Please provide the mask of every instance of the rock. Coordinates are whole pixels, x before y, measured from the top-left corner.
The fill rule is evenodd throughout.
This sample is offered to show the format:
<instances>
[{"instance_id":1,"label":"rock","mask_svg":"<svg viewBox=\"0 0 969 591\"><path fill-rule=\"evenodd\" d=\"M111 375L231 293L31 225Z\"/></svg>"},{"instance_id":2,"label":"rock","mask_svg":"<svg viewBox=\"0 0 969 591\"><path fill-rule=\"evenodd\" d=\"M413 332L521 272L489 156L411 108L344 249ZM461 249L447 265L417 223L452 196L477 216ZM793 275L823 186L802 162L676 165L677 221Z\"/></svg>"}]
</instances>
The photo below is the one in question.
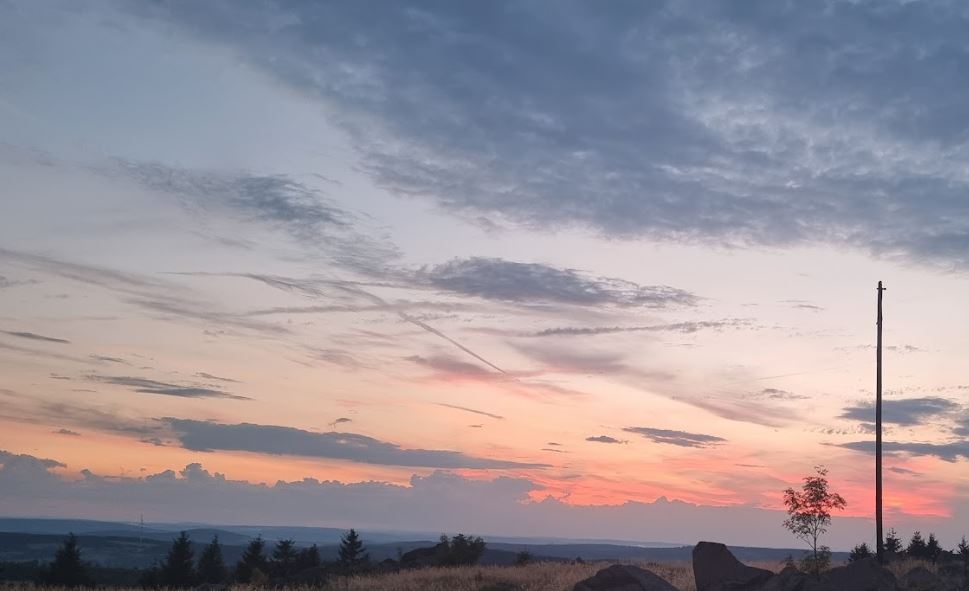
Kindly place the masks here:
<instances>
[{"instance_id":1,"label":"rock","mask_svg":"<svg viewBox=\"0 0 969 591\"><path fill-rule=\"evenodd\" d=\"M891 572L878 564L875 558L869 557L849 563L848 565L832 569L822 576L822 581L826 586L836 590L865 591L897 591L898 587L895 577Z\"/></svg>"},{"instance_id":2,"label":"rock","mask_svg":"<svg viewBox=\"0 0 969 591\"><path fill-rule=\"evenodd\" d=\"M902 576L899 582L901 588L907 591L932 591L941 588L941 580L937 575L923 566L917 566Z\"/></svg>"},{"instance_id":3,"label":"rock","mask_svg":"<svg viewBox=\"0 0 969 591\"><path fill-rule=\"evenodd\" d=\"M748 566L737 560L724 544L709 542L699 542L692 551L693 567L697 591L742 591L758 589L774 575L771 571Z\"/></svg>"},{"instance_id":4,"label":"rock","mask_svg":"<svg viewBox=\"0 0 969 591\"><path fill-rule=\"evenodd\" d=\"M677 588L651 571L628 565L613 565L599 571L593 576L578 583L574 586L573 591L679 591Z\"/></svg>"},{"instance_id":5,"label":"rock","mask_svg":"<svg viewBox=\"0 0 969 591\"><path fill-rule=\"evenodd\" d=\"M788 566L775 576L769 579L760 587L758 591L806 591L811 582L811 577L792 566Z\"/></svg>"}]
</instances>

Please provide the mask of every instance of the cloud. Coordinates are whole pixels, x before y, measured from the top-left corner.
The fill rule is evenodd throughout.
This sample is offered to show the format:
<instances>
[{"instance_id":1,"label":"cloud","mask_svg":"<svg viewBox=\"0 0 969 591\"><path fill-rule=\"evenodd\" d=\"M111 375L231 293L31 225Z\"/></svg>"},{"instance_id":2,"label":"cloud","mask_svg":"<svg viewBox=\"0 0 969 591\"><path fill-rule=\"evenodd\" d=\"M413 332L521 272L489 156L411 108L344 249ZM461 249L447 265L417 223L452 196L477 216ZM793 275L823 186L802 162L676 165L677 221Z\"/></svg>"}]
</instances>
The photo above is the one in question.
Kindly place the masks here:
<instances>
[{"instance_id":1,"label":"cloud","mask_svg":"<svg viewBox=\"0 0 969 591\"><path fill-rule=\"evenodd\" d=\"M808 396L794 393L782 389L774 388L765 388L752 396L756 398L763 398L775 400L805 400L810 398Z\"/></svg>"},{"instance_id":2,"label":"cloud","mask_svg":"<svg viewBox=\"0 0 969 591\"><path fill-rule=\"evenodd\" d=\"M92 381L129 387L135 392L187 398L220 398L238 400L250 400L250 398L211 388L194 385L175 384L143 378L126 376L105 376L93 374L86 377Z\"/></svg>"},{"instance_id":3,"label":"cloud","mask_svg":"<svg viewBox=\"0 0 969 591\"><path fill-rule=\"evenodd\" d=\"M610 436L601 435L599 436L589 436L584 440L591 442L611 444L623 444L628 442L616 439Z\"/></svg>"},{"instance_id":4,"label":"cloud","mask_svg":"<svg viewBox=\"0 0 969 591\"><path fill-rule=\"evenodd\" d=\"M643 286L619 279L589 277L573 269L562 269L542 264L513 262L497 258L474 257L454 260L432 267L426 267L419 272L418 278L432 287L445 291L490 300L520 303L550 303L585 306L600 306L607 305L623 307L639 306L661 308L673 305L694 305L697 297L686 291L666 286Z\"/></svg>"},{"instance_id":5,"label":"cloud","mask_svg":"<svg viewBox=\"0 0 969 591\"><path fill-rule=\"evenodd\" d=\"M306 478L262 484L237 480L193 462L180 469L160 470L137 477L101 475L88 470L62 477L27 455L14 466L8 462L0 471L0 490L4 491L5 506L13 514L53 517L99 519L123 521L150 506L154 520L174 522L243 523L257 513L265 523L305 523L309 525L343 525L375 530L416 531L469 531L510 536L538 536L595 539L663 540L688 544L709 537L735 545L783 547L791 542L783 528L776 527L783 519L783 512L750 506L714 507L660 499L653 502L630 502L613 506L579 506L544 495L540 485L527 479L510 477L468 478L442 471L412 477L405 485L369 481L353 483ZM871 521L863 518L841 517L834 522L828 539L833 548L848 548L870 532ZM933 519L893 519L897 529L933 529L944 543L958 542L964 519ZM0 452L0 458L12 456L7 452Z\"/></svg>"},{"instance_id":6,"label":"cloud","mask_svg":"<svg viewBox=\"0 0 969 591\"><path fill-rule=\"evenodd\" d=\"M233 4L174 3L147 8L131 2L132 11L178 25L195 36L238 52L240 59L318 101L346 128L362 158L362 168L380 185L407 197L429 199L462 216L545 228L590 227L608 236L739 245L839 244L886 256L965 267L969 262L969 209L962 198L969 186L963 164L969 145L969 106L965 102L966 80L951 73L964 37L965 17L958 3L724 3L713 6L689 1L613 6L602 10L579 4L444 3L417 9L405 3L384 8L379 16L360 5L266 4L240 12Z\"/></svg>"},{"instance_id":7,"label":"cloud","mask_svg":"<svg viewBox=\"0 0 969 591\"><path fill-rule=\"evenodd\" d=\"M71 436L81 436L81 434L75 431L66 428L62 428L52 432L56 434Z\"/></svg>"},{"instance_id":8,"label":"cloud","mask_svg":"<svg viewBox=\"0 0 969 591\"><path fill-rule=\"evenodd\" d=\"M195 376L205 379L214 380L222 382L233 383L242 383L238 380L218 376L205 372L197 372Z\"/></svg>"},{"instance_id":9,"label":"cloud","mask_svg":"<svg viewBox=\"0 0 969 591\"><path fill-rule=\"evenodd\" d=\"M920 398L882 400L882 419L884 423L906 426L913 426L927 423L939 417L960 410L960 405L948 399L937 397L923 397ZM840 418L870 423L874 421L875 413L874 402L866 402L844 408Z\"/></svg>"},{"instance_id":10,"label":"cloud","mask_svg":"<svg viewBox=\"0 0 969 591\"><path fill-rule=\"evenodd\" d=\"M247 423L229 424L166 417L165 422L171 426L176 440L186 449L201 451L245 451L254 453L338 459L356 462L383 465L459 469L492 469L543 468L550 467L545 464L473 457L456 451L409 449L359 434L330 432L318 433L290 427Z\"/></svg>"},{"instance_id":11,"label":"cloud","mask_svg":"<svg viewBox=\"0 0 969 591\"><path fill-rule=\"evenodd\" d=\"M505 417L495 414L466 407L462 406L445 403L437 403L437 407L438 406L454 409L489 417L495 419L500 420L504 420Z\"/></svg>"},{"instance_id":12,"label":"cloud","mask_svg":"<svg viewBox=\"0 0 969 591\"><path fill-rule=\"evenodd\" d=\"M661 429L646 427L626 427L623 431L640 435L656 443L667 444L683 447L700 448L715 446L727 441L720 437L674 430Z\"/></svg>"},{"instance_id":13,"label":"cloud","mask_svg":"<svg viewBox=\"0 0 969 591\"><path fill-rule=\"evenodd\" d=\"M743 328L751 326L750 321L746 319L729 319L720 321L692 321L643 326L567 327L559 327L549 328L530 333L524 336L542 337L555 336L590 336L606 334L633 332L677 332L687 334L695 333L705 329L720 330L726 328Z\"/></svg>"},{"instance_id":14,"label":"cloud","mask_svg":"<svg viewBox=\"0 0 969 591\"><path fill-rule=\"evenodd\" d=\"M780 427L793 421L797 418L796 412L788 408L767 405L761 402L757 402L733 399L728 397L672 396L673 399L707 411L715 415L725 419L771 427Z\"/></svg>"},{"instance_id":15,"label":"cloud","mask_svg":"<svg viewBox=\"0 0 969 591\"><path fill-rule=\"evenodd\" d=\"M11 336L27 339L39 341L63 344L68 344L71 342L64 339L41 335L33 332L0 330L0 334L5 334Z\"/></svg>"},{"instance_id":16,"label":"cloud","mask_svg":"<svg viewBox=\"0 0 969 591\"><path fill-rule=\"evenodd\" d=\"M180 168L157 163L120 160L102 169L103 174L126 176L150 189L177 197L184 206L197 213L218 209L236 213L242 219L260 222L283 230L301 244L319 254L324 254L345 267L370 273L379 272L386 261L396 256L395 248L359 232L357 228L364 220L337 206L320 191L285 175L260 175Z\"/></svg>"},{"instance_id":17,"label":"cloud","mask_svg":"<svg viewBox=\"0 0 969 591\"><path fill-rule=\"evenodd\" d=\"M888 453L899 453L914 456L926 456L935 457L947 462L955 462L960 459L969 459L969 440L958 440L945 443L909 442L883 441L883 452ZM875 445L873 441L857 441L840 444L839 447L874 455Z\"/></svg>"},{"instance_id":18,"label":"cloud","mask_svg":"<svg viewBox=\"0 0 969 591\"><path fill-rule=\"evenodd\" d=\"M4 450L0 450L0 463L5 471L12 470L16 467L25 466L39 466L46 470L52 468L66 468L65 464L56 460L40 458L25 454L16 454Z\"/></svg>"}]
</instances>

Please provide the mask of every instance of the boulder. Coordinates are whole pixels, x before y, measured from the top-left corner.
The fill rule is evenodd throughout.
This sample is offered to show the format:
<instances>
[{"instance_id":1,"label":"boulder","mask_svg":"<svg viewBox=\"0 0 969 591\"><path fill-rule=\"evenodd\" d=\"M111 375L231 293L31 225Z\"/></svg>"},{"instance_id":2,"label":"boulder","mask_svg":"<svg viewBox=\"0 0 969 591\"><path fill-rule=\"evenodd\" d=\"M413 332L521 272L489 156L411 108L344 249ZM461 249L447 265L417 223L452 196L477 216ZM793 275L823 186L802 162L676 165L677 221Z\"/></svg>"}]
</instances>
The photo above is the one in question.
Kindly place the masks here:
<instances>
[{"instance_id":1,"label":"boulder","mask_svg":"<svg viewBox=\"0 0 969 591\"><path fill-rule=\"evenodd\" d=\"M866 591L897 591L898 587L895 576L888 570L878 564L875 558L871 557L852 562L844 566L832 569L822 576L822 582L828 587L835 590Z\"/></svg>"},{"instance_id":2,"label":"boulder","mask_svg":"<svg viewBox=\"0 0 969 591\"><path fill-rule=\"evenodd\" d=\"M917 566L901 577L900 583L900 587L906 591L934 591L941 588L941 580L937 575L923 566Z\"/></svg>"},{"instance_id":3,"label":"boulder","mask_svg":"<svg viewBox=\"0 0 969 591\"><path fill-rule=\"evenodd\" d=\"M573 591L679 591L677 588L651 571L628 565L613 565L597 572L594 576L579 582L574 586Z\"/></svg>"},{"instance_id":4,"label":"boulder","mask_svg":"<svg viewBox=\"0 0 969 591\"><path fill-rule=\"evenodd\" d=\"M758 589L775 575L771 571L748 566L737 560L724 544L711 542L699 542L692 551L693 567L697 591L744 591Z\"/></svg>"}]
</instances>

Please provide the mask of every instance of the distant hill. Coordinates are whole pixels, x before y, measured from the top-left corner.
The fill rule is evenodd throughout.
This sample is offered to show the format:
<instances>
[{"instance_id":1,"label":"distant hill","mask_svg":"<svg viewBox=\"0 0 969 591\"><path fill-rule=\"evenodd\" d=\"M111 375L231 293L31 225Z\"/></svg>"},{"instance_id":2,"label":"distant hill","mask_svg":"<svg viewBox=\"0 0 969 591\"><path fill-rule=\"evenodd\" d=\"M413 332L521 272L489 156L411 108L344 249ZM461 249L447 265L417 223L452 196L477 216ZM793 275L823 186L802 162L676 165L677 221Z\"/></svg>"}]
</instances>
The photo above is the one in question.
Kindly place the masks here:
<instances>
[{"instance_id":1,"label":"distant hill","mask_svg":"<svg viewBox=\"0 0 969 591\"><path fill-rule=\"evenodd\" d=\"M150 566L163 559L178 531L186 531L197 550L218 534L228 564L237 562L250 538L260 535L271 544L279 539L294 539L298 546L318 545L323 558L329 561L336 558L339 541L345 530L336 528L282 526L211 525L192 523L170 524L139 524L86 520L11 518L0 518L0 561L50 561L67 532L74 532L78 537L85 559L107 566L137 568ZM586 560L606 560L687 561L691 559L692 546L659 543L580 541L551 538L532 538L486 537L487 547L482 564L511 564L519 552L526 550L539 560L569 560L580 557ZM440 534L417 534L361 531L372 559L397 558L401 553L435 544ZM731 547L731 551L742 561L781 561L788 556L801 557L807 550L742 547ZM848 554L835 552L833 557L836 561L846 559Z\"/></svg>"}]
</instances>

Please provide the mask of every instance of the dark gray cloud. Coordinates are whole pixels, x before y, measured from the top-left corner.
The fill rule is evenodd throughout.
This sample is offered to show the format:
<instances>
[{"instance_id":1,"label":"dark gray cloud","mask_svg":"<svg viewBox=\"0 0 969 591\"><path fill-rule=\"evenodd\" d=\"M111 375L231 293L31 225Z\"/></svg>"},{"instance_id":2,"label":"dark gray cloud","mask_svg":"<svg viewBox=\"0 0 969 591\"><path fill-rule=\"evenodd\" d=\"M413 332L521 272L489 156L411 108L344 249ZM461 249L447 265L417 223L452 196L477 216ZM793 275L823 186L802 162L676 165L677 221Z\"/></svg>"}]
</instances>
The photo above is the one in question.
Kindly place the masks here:
<instances>
[{"instance_id":1,"label":"dark gray cloud","mask_svg":"<svg viewBox=\"0 0 969 591\"><path fill-rule=\"evenodd\" d=\"M188 398L220 398L238 400L250 400L250 398L215 389L192 384L176 384L144 378L127 376L107 376L94 374L87 376L87 379L97 382L129 387L133 392Z\"/></svg>"},{"instance_id":2,"label":"dark gray cloud","mask_svg":"<svg viewBox=\"0 0 969 591\"><path fill-rule=\"evenodd\" d=\"M784 245L821 242L849 245L880 254L960 266L969 265L969 184L963 166L969 143L965 35L969 19L959 2L704 2L687 0L601 5L552 2L435 3L416 7L406 3L264 4L241 10L231 2L170 2L160 5L128 4L136 13L179 23L185 31L240 52L242 60L321 101L352 134L366 170L377 182L402 195L429 198L460 215L499 225L506 221L544 227L589 226L609 235L735 244Z\"/></svg>"},{"instance_id":3,"label":"dark gray cloud","mask_svg":"<svg viewBox=\"0 0 969 591\"><path fill-rule=\"evenodd\" d=\"M327 458L382 465L459 469L489 469L544 468L549 466L542 464L475 457L454 451L409 449L359 434L330 432L318 433L290 427L247 423L231 424L172 418L163 419L170 425L179 444L186 449L201 451L221 450L226 451L245 451L264 454Z\"/></svg>"},{"instance_id":4,"label":"dark gray cloud","mask_svg":"<svg viewBox=\"0 0 969 591\"><path fill-rule=\"evenodd\" d=\"M585 439L586 441L591 442L611 444L623 444L627 441L620 440L609 436L603 435L598 436L590 436Z\"/></svg>"},{"instance_id":5,"label":"dark gray cloud","mask_svg":"<svg viewBox=\"0 0 969 591\"><path fill-rule=\"evenodd\" d=\"M478 410L462 406L452 404L444 403L437 403L438 406L459 410L466 412L489 417L495 419L500 420L504 420L505 417L496 414Z\"/></svg>"},{"instance_id":6,"label":"dark gray cloud","mask_svg":"<svg viewBox=\"0 0 969 591\"><path fill-rule=\"evenodd\" d=\"M703 448L718 445L726 441L725 439L716 436L692 433L683 431L662 429L646 427L627 427L622 431L637 434L656 443L668 444L682 447Z\"/></svg>"},{"instance_id":7,"label":"dark gray cloud","mask_svg":"<svg viewBox=\"0 0 969 591\"><path fill-rule=\"evenodd\" d=\"M62 435L73 436L82 436L79 432L64 428L53 431L53 433Z\"/></svg>"},{"instance_id":8,"label":"dark gray cloud","mask_svg":"<svg viewBox=\"0 0 969 591\"><path fill-rule=\"evenodd\" d=\"M943 443L909 442L883 441L883 451L887 453L898 453L913 456L930 456L949 462L954 462L960 459L969 459L969 440L958 440ZM874 454L875 446L873 441L857 441L838 445L844 448L869 454Z\"/></svg>"},{"instance_id":9,"label":"dark gray cloud","mask_svg":"<svg viewBox=\"0 0 969 591\"><path fill-rule=\"evenodd\" d=\"M223 377L222 377L205 372L198 372L194 375L200 378L219 381L229 383L240 383L239 380Z\"/></svg>"},{"instance_id":10,"label":"dark gray cloud","mask_svg":"<svg viewBox=\"0 0 969 591\"><path fill-rule=\"evenodd\" d=\"M939 397L922 397L918 398L883 400L882 411L883 422L903 426L912 426L926 424L941 416L955 412L962 407L958 404L948 399ZM844 408L842 413L841 418L870 423L874 421L875 413L874 402L866 402Z\"/></svg>"},{"instance_id":11,"label":"dark gray cloud","mask_svg":"<svg viewBox=\"0 0 969 591\"><path fill-rule=\"evenodd\" d=\"M4 334L20 338L39 341L62 344L70 344L69 340L42 335L36 333L23 331L12 331L0 330L0 334Z\"/></svg>"},{"instance_id":12,"label":"dark gray cloud","mask_svg":"<svg viewBox=\"0 0 969 591\"><path fill-rule=\"evenodd\" d=\"M574 269L563 269L541 264L515 262L497 258L474 257L454 260L435 266L423 268L418 274L418 279L437 289L449 292L492 300L521 303L540 302L587 306L641 306L659 308L674 305L691 305L697 302L696 296L683 290L665 286L644 286L614 278L590 277Z\"/></svg>"},{"instance_id":13,"label":"dark gray cloud","mask_svg":"<svg viewBox=\"0 0 969 591\"><path fill-rule=\"evenodd\" d=\"M764 398L774 400L805 400L810 398L806 395L798 394L786 390L775 388L765 388L752 396L756 398Z\"/></svg>"},{"instance_id":14,"label":"dark gray cloud","mask_svg":"<svg viewBox=\"0 0 969 591\"><path fill-rule=\"evenodd\" d=\"M45 470L52 468L63 468L67 466L63 463L52 459L40 458L25 454L16 454L4 450L0 450L0 463L5 471L30 466L37 466L41 467Z\"/></svg>"},{"instance_id":15,"label":"dark gray cloud","mask_svg":"<svg viewBox=\"0 0 969 591\"><path fill-rule=\"evenodd\" d=\"M674 332L690 334L705 330L720 330L728 328L747 328L752 326L749 319L728 319L717 321L692 321L640 326L559 327L543 329L526 335L536 337L563 336L590 336L606 334L633 332Z\"/></svg>"}]
</instances>

